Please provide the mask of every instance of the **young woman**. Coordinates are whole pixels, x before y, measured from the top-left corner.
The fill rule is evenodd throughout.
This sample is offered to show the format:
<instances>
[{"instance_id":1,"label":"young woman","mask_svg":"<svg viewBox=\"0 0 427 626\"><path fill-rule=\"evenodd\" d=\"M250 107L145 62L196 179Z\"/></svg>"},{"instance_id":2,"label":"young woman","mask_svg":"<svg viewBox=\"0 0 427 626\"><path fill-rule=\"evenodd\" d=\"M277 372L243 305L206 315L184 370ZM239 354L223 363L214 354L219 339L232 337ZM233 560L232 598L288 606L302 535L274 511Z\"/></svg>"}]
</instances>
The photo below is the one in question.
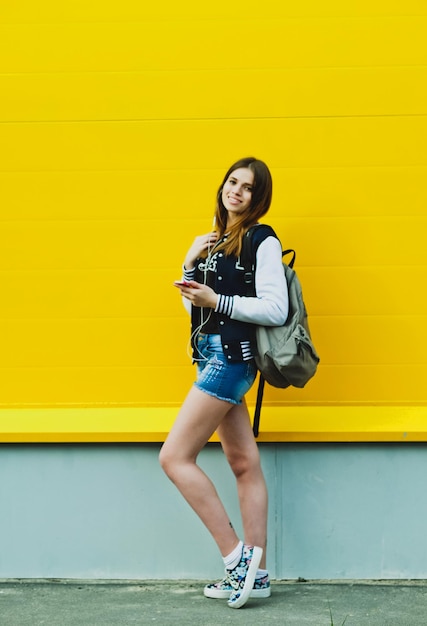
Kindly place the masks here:
<instances>
[{"instance_id":1,"label":"young woman","mask_svg":"<svg viewBox=\"0 0 427 626\"><path fill-rule=\"evenodd\" d=\"M206 585L204 595L211 598L228 598L229 607L240 608L251 597L270 597L270 584L265 559L267 524L267 490L244 396L256 378L256 354L255 325L281 325L286 321L288 309L287 291L282 264L281 244L270 227L258 225L253 235L256 263L255 275L256 297L247 297L243 270L239 261L243 234L269 210L272 194L271 174L264 162L251 157L237 161L227 172L217 194L216 231L196 237L184 260L184 281L177 283L192 318L192 335L193 361L197 363L197 379L187 396L160 453L160 462L164 470L209 530L218 546L225 564L225 577L220 582ZM243 542L237 535L211 481L197 464L197 456L216 430L224 452L236 479L244 536Z\"/></svg>"}]
</instances>

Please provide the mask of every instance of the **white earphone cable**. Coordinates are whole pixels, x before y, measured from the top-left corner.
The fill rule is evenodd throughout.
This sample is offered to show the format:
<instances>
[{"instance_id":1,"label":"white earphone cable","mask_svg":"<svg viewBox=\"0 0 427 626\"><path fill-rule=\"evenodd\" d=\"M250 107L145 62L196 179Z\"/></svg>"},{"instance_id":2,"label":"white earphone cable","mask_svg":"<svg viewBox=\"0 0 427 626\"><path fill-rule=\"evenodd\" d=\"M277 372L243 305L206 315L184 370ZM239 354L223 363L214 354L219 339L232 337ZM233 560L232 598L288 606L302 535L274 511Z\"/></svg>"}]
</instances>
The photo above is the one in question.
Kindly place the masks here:
<instances>
[{"instance_id":1,"label":"white earphone cable","mask_svg":"<svg viewBox=\"0 0 427 626\"><path fill-rule=\"evenodd\" d=\"M201 362L209 360L198 350L197 343L197 339L203 328L211 318L213 309L211 307L205 320L204 318L204 307L201 308L200 318L201 324L192 332L187 345L187 353L190 358L197 362ZM211 256L216 244L211 249L211 244L209 239L208 246L208 252L203 270L203 284L207 285L207 274L211 260ZM192 354L192 345L202 358L195 358ZM216 219L214 215L213 222L213 228L215 228L216 223Z\"/></svg>"}]
</instances>

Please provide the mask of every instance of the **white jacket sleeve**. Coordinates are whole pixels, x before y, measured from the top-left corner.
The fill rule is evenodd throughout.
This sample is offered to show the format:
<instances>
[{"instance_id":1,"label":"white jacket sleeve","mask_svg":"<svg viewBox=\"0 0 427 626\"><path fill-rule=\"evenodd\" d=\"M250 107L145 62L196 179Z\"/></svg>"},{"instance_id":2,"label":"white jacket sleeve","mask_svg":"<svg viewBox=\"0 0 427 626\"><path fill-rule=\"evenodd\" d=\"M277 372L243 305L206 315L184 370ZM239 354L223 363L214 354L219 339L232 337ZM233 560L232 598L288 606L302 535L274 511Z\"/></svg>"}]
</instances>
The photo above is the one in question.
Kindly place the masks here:
<instances>
[{"instance_id":1,"label":"white jacket sleeve","mask_svg":"<svg viewBox=\"0 0 427 626\"><path fill-rule=\"evenodd\" d=\"M259 246L257 252L255 277L256 297L238 296L239 295L229 296L219 295L216 312L228 314L231 319L267 326L279 326L284 324L288 315L288 296L287 285L284 273L282 259L282 251L280 241L274 237L267 237Z\"/></svg>"}]
</instances>

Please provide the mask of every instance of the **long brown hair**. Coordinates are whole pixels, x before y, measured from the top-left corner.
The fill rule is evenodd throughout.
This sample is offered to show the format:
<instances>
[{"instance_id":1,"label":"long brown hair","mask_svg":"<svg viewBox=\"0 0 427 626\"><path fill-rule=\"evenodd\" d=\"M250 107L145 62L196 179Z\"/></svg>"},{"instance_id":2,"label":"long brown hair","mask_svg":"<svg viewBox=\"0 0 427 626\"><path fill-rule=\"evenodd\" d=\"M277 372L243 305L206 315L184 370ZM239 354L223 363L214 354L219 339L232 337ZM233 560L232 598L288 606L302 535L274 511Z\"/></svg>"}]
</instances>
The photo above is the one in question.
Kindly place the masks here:
<instances>
[{"instance_id":1,"label":"long brown hair","mask_svg":"<svg viewBox=\"0 0 427 626\"><path fill-rule=\"evenodd\" d=\"M228 235L226 241L219 243L214 250L222 249L226 255L232 255L239 256L241 251L243 235L250 227L257 223L260 218L267 213L271 203L272 195L272 179L271 174L267 166L264 162L253 157L248 157L239 160L230 167L226 173L217 193L216 209L215 214L217 231L220 239L225 234L227 225L227 211L222 202L222 193L224 184L235 170L242 168L246 168L252 171L254 176L251 202L249 207L238 219L228 231Z\"/></svg>"}]
</instances>

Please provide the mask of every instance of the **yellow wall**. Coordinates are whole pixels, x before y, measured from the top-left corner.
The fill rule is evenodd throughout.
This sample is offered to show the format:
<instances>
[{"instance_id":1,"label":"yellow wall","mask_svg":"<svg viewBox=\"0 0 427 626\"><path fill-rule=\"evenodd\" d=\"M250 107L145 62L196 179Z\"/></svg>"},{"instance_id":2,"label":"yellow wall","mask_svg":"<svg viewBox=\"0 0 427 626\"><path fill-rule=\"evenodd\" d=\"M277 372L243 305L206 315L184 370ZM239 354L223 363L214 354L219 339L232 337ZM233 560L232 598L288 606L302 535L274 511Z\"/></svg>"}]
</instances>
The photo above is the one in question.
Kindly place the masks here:
<instances>
[{"instance_id":1,"label":"yellow wall","mask_svg":"<svg viewBox=\"0 0 427 626\"><path fill-rule=\"evenodd\" d=\"M194 374L186 353L188 321L172 283L179 276L182 257L194 235L210 229L216 188L228 164L251 153L270 164L275 184L273 206L267 221L275 227L285 247L294 247L314 339L321 357L319 372L304 390L266 390L266 404L328 405L332 404L419 405L427 403L426 242L427 171L427 4L423 1L309 1L302 3L279 0L202 3L198 1L146 3L135 0L58 2L25 0L16 4L0 1L0 256L1 297L0 320L0 404L3 408L46 406L175 406L181 402Z\"/></svg>"}]
</instances>

